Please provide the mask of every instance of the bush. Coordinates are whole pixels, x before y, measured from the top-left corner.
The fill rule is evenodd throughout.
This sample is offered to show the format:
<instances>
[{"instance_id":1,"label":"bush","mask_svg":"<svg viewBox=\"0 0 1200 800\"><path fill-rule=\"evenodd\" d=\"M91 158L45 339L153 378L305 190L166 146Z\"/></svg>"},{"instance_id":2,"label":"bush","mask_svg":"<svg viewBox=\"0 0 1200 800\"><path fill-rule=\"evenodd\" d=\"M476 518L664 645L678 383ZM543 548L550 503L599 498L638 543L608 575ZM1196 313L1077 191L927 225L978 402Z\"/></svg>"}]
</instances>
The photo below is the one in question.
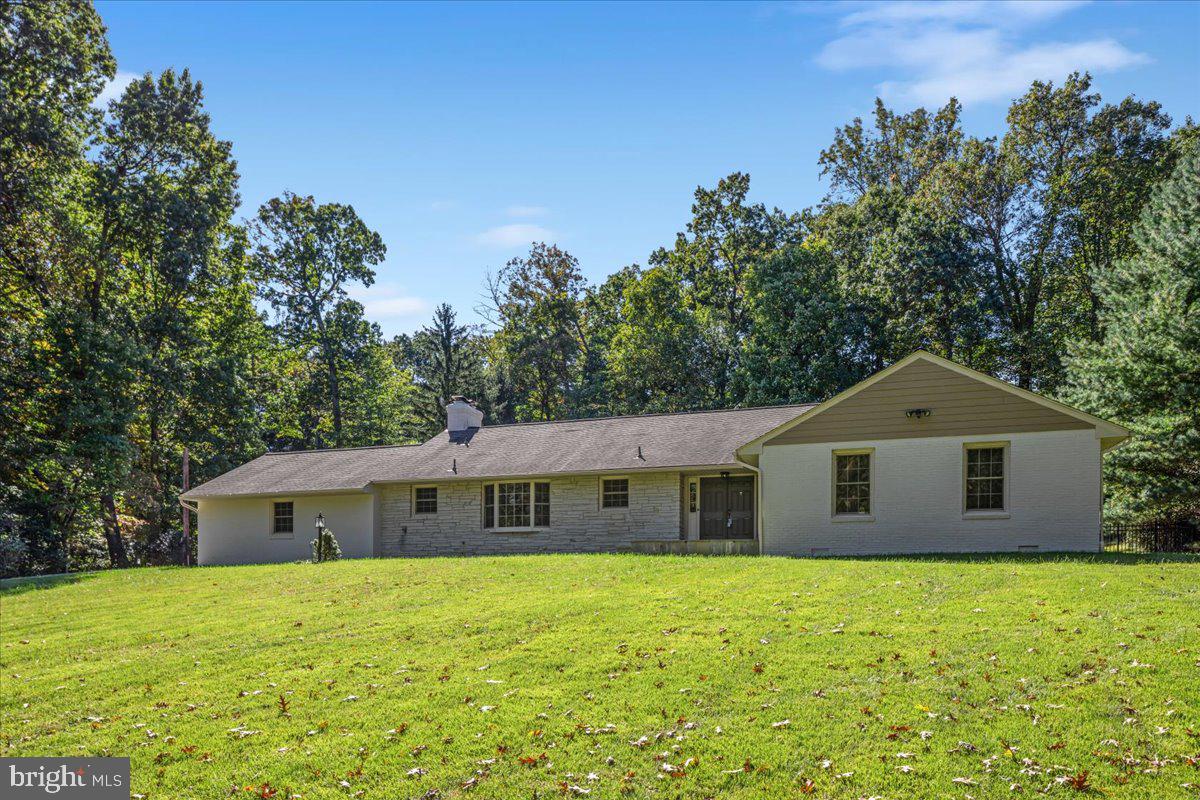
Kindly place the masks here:
<instances>
[{"instance_id":1,"label":"bush","mask_svg":"<svg viewBox=\"0 0 1200 800\"><path fill-rule=\"evenodd\" d=\"M28 548L24 541L15 533L0 532L0 578L14 577L22 574L28 558Z\"/></svg>"},{"instance_id":2,"label":"bush","mask_svg":"<svg viewBox=\"0 0 1200 800\"><path fill-rule=\"evenodd\" d=\"M106 540L98 526L88 525L73 531L69 536L67 542L68 559L67 563L69 571L91 571L109 568L110 562Z\"/></svg>"},{"instance_id":3,"label":"bush","mask_svg":"<svg viewBox=\"0 0 1200 800\"><path fill-rule=\"evenodd\" d=\"M340 548L332 531L328 528L321 528L317 537L312 540L311 544L313 555L313 562L318 563L340 559L341 553Z\"/></svg>"}]
</instances>

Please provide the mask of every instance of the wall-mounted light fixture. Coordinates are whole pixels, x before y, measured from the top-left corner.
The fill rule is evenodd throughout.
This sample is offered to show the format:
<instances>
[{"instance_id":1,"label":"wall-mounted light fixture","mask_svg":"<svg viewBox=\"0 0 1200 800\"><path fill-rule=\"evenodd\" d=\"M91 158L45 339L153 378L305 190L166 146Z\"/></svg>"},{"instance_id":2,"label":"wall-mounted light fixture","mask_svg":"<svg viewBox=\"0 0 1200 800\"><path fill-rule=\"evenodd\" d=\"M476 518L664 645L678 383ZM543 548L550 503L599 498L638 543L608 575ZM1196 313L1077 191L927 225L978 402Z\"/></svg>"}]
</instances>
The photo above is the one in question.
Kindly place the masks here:
<instances>
[{"instance_id":1,"label":"wall-mounted light fixture","mask_svg":"<svg viewBox=\"0 0 1200 800\"><path fill-rule=\"evenodd\" d=\"M925 408L913 408L905 410L905 416L908 418L914 418L919 419L927 417L931 415L933 409Z\"/></svg>"}]
</instances>

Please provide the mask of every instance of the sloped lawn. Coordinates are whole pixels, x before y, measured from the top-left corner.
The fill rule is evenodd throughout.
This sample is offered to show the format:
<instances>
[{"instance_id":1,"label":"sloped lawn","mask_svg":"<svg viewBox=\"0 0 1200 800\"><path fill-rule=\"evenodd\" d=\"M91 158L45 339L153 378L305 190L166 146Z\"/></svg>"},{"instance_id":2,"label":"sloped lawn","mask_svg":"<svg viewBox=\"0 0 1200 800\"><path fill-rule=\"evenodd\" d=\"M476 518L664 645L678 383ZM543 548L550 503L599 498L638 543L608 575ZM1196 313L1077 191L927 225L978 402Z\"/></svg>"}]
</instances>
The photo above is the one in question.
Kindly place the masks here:
<instances>
[{"instance_id":1,"label":"sloped lawn","mask_svg":"<svg viewBox=\"0 0 1200 800\"><path fill-rule=\"evenodd\" d=\"M1121 557L850 560L626 556L547 556L506 558L360 561L259 567L131 570L42 585L24 583L0 593L0 755L130 755L135 797L406 798L692 797L967 798L1029 796L1170 798L1200 796L1200 561Z\"/></svg>"}]
</instances>

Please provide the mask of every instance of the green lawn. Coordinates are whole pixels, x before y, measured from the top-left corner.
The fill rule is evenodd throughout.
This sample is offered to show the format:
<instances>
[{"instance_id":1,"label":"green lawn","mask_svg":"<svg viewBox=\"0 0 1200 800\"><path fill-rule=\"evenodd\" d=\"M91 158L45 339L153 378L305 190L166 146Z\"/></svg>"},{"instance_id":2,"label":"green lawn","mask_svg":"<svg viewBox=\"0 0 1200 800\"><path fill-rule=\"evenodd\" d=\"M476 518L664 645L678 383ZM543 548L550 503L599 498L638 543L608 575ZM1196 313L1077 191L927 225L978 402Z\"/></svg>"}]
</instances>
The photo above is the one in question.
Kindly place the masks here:
<instances>
[{"instance_id":1,"label":"green lawn","mask_svg":"<svg viewBox=\"0 0 1200 800\"><path fill-rule=\"evenodd\" d=\"M130 755L135 797L417 797L687 797L974 798L1028 795L1163 798L1200 796L1200 561L1128 557L832 560L631 555L365 561L256 567L134 570L47 584L17 584L0 594L0 755Z\"/></svg>"}]
</instances>

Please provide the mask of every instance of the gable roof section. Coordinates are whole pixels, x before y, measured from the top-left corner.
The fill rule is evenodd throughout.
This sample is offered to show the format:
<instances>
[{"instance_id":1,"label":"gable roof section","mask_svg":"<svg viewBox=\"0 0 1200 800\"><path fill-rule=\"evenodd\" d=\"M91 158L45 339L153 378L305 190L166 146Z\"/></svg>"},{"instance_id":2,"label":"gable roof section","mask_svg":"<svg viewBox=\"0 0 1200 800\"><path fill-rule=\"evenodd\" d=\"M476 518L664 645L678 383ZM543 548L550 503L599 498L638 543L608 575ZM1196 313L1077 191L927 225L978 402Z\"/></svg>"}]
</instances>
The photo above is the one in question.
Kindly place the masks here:
<instances>
[{"instance_id":1,"label":"gable roof section","mask_svg":"<svg viewBox=\"0 0 1200 800\"><path fill-rule=\"evenodd\" d=\"M464 442L452 442L445 431L421 445L379 447L266 454L185 493L183 499L366 491L372 483L399 482L439 482L460 479L527 477L558 474L615 473L697 467L741 467L735 455L739 446L810 409L812 405L785 406L483 426Z\"/></svg>"},{"instance_id":2,"label":"gable roof section","mask_svg":"<svg viewBox=\"0 0 1200 800\"><path fill-rule=\"evenodd\" d=\"M1129 437L1128 429L924 351L918 351L742 446L738 451L743 456L758 454L767 443L797 443L813 441L856 441L865 439L1014 432L1022 430L1051 430L1094 428L1104 450ZM908 420L902 416L907 407L930 407L934 412L929 418ZM866 426L872 433L856 434L852 419L855 414L871 420L873 411L876 423ZM945 416L937 415L940 404ZM808 424L812 432L801 430ZM887 413L886 421L878 418Z\"/></svg>"}]
</instances>

